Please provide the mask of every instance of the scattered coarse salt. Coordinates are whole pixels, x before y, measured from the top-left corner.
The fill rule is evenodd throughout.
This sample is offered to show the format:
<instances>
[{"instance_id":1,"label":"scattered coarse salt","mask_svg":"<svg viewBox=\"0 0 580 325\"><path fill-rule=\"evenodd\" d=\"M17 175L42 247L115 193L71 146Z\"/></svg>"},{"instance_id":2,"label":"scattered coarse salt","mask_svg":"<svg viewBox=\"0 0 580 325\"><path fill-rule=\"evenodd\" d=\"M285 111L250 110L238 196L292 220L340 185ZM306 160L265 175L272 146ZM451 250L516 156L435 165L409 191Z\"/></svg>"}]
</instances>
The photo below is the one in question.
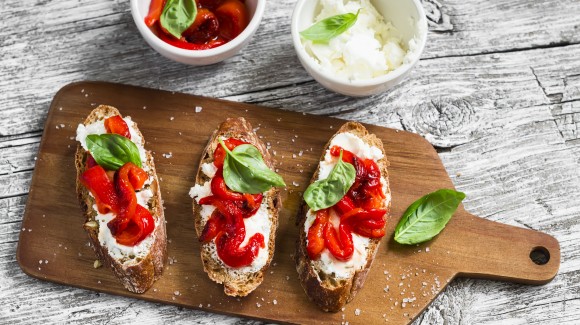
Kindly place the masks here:
<instances>
[{"instance_id":1,"label":"scattered coarse salt","mask_svg":"<svg viewBox=\"0 0 580 325\"><path fill-rule=\"evenodd\" d=\"M291 139L292 142L295 142L295 139Z\"/></svg>"},{"instance_id":2,"label":"scattered coarse salt","mask_svg":"<svg viewBox=\"0 0 580 325\"><path fill-rule=\"evenodd\" d=\"M39 260L39 264L42 264L43 262L43 260Z\"/></svg>"},{"instance_id":3,"label":"scattered coarse salt","mask_svg":"<svg viewBox=\"0 0 580 325\"><path fill-rule=\"evenodd\" d=\"M172 152L170 152L166 154L164 152L162 155L163 157L168 159L171 158L172 158Z\"/></svg>"},{"instance_id":4,"label":"scattered coarse salt","mask_svg":"<svg viewBox=\"0 0 580 325\"><path fill-rule=\"evenodd\" d=\"M359 316L361 312L361 310L357 308L356 310L355 308L354 314L357 316Z\"/></svg>"},{"instance_id":5,"label":"scattered coarse salt","mask_svg":"<svg viewBox=\"0 0 580 325\"><path fill-rule=\"evenodd\" d=\"M296 154L292 154L292 158L295 159L297 157Z\"/></svg>"},{"instance_id":6,"label":"scattered coarse salt","mask_svg":"<svg viewBox=\"0 0 580 325\"><path fill-rule=\"evenodd\" d=\"M277 301L275 298L273 301L274 306L275 305L277 305Z\"/></svg>"},{"instance_id":7,"label":"scattered coarse salt","mask_svg":"<svg viewBox=\"0 0 580 325\"><path fill-rule=\"evenodd\" d=\"M173 121L174 119L174 117L172 115L170 118L170 121Z\"/></svg>"},{"instance_id":8,"label":"scattered coarse salt","mask_svg":"<svg viewBox=\"0 0 580 325\"><path fill-rule=\"evenodd\" d=\"M179 296L180 294L180 292L178 291L174 291L174 295Z\"/></svg>"},{"instance_id":9,"label":"scattered coarse salt","mask_svg":"<svg viewBox=\"0 0 580 325\"><path fill-rule=\"evenodd\" d=\"M60 124L60 127L63 128L65 127L65 124Z\"/></svg>"},{"instance_id":10,"label":"scattered coarse salt","mask_svg":"<svg viewBox=\"0 0 580 325\"><path fill-rule=\"evenodd\" d=\"M45 260L44 263L47 264L48 264L48 260Z\"/></svg>"},{"instance_id":11,"label":"scattered coarse salt","mask_svg":"<svg viewBox=\"0 0 580 325\"><path fill-rule=\"evenodd\" d=\"M429 252L430 250L429 246L428 248L427 246L425 249L425 252Z\"/></svg>"},{"instance_id":12,"label":"scattered coarse salt","mask_svg":"<svg viewBox=\"0 0 580 325\"><path fill-rule=\"evenodd\" d=\"M261 304L257 302L256 305L259 309L261 306Z\"/></svg>"},{"instance_id":13,"label":"scattered coarse salt","mask_svg":"<svg viewBox=\"0 0 580 325\"><path fill-rule=\"evenodd\" d=\"M303 154L303 150L300 150L299 154L297 155L302 156Z\"/></svg>"},{"instance_id":14,"label":"scattered coarse salt","mask_svg":"<svg viewBox=\"0 0 580 325\"><path fill-rule=\"evenodd\" d=\"M388 292L389 290L389 286L387 285L384 289L383 288L384 292Z\"/></svg>"},{"instance_id":15,"label":"scattered coarse salt","mask_svg":"<svg viewBox=\"0 0 580 325\"><path fill-rule=\"evenodd\" d=\"M299 185L299 183L295 181L293 181L292 184L293 186L298 187Z\"/></svg>"},{"instance_id":16,"label":"scattered coarse salt","mask_svg":"<svg viewBox=\"0 0 580 325\"><path fill-rule=\"evenodd\" d=\"M147 106L143 106L143 110L146 110L147 108Z\"/></svg>"},{"instance_id":17,"label":"scattered coarse salt","mask_svg":"<svg viewBox=\"0 0 580 325\"><path fill-rule=\"evenodd\" d=\"M63 108L61 107L59 107L59 111L62 111Z\"/></svg>"}]
</instances>

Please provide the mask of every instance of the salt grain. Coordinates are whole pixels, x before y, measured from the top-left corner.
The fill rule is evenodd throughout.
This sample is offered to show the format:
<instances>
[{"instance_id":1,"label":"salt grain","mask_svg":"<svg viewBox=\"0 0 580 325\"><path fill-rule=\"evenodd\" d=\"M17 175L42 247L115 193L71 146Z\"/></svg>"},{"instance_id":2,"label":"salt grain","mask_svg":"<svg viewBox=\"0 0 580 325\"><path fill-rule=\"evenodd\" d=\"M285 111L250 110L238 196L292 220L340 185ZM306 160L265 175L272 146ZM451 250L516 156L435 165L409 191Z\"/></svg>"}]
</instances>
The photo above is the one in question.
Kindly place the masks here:
<instances>
[{"instance_id":1,"label":"salt grain","mask_svg":"<svg viewBox=\"0 0 580 325\"><path fill-rule=\"evenodd\" d=\"M355 308L354 314L357 316L359 316L361 312L361 310L357 308L356 310Z\"/></svg>"},{"instance_id":2,"label":"salt grain","mask_svg":"<svg viewBox=\"0 0 580 325\"><path fill-rule=\"evenodd\" d=\"M274 306L275 305L277 305L277 301L275 298L273 301Z\"/></svg>"}]
</instances>

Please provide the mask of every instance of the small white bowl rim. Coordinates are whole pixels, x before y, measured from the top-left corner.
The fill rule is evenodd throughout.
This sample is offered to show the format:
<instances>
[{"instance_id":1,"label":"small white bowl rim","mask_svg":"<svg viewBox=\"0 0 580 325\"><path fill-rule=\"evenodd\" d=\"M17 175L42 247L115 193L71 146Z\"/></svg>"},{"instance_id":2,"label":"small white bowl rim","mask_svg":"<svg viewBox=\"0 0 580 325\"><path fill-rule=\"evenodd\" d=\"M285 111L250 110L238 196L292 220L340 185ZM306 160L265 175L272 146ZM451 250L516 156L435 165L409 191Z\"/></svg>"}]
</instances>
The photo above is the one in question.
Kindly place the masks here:
<instances>
[{"instance_id":1,"label":"small white bowl rim","mask_svg":"<svg viewBox=\"0 0 580 325\"><path fill-rule=\"evenodd\" d=\"M419 29L422 35L420 43L415 56L411 62L404 64L392 71L384 75L370 79L356 80L345 80L319 68L319 66L315 65L313 59L306 51L301 41L298 29L298 23L303 5L308 1L319 1L317 0L298 0L294 8L291 24L291 30L294 46L303 63L327 80L333 83L360 88L372 87L380 85L395 79L406 73L414 67L419 60L424 50L426 44L428 29L425 12L419 0L405 0L413 2L421 18L423 26ZM398 1L404 1L402 0L395 0Z\"/></svg>"},{"instance_id":2,"label":"small white bowl rim","mask_svg":"<svg viewBox=\"0 0 580 325\"><path fill-rule=\"evenodd\" d=\"M156 35L153 32L144 22L145 17L140 16L137 3L144 0L131 0L131 11L135 22L143 37L154 43L154 45L161 48L166 51L170 52L182 57L193 58L206 58L220 55L230 51L243 44L258 28L265 10L266 0L256 0L257 2L256 9L248 25L238 36L226 43L215 48L204 50L189 50L176 47L165 42Z\"/></svg>"}]
</instances>

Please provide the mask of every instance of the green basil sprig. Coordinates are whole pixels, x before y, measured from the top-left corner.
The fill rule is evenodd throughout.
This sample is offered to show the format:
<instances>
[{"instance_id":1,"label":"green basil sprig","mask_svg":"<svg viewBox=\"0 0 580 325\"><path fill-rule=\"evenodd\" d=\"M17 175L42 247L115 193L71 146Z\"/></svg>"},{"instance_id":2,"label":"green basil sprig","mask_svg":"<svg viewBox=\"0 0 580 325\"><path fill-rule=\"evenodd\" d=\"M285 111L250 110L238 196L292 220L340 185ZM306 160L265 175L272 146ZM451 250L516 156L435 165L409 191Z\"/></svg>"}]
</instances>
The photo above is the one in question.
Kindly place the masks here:
<instances>
[{"instance_id":1,"label":"green basil sprig","mask_svg":"<svg viewBox=\"0 0 580 325\"><path fill-rule=\"evenodd\" d=\"M194 0L168 0L164 8L160 17L160 24L164 29L175 37L179 39L182 37L182 33L188 29L195 20L197 13L197 7Z\"/></svg>"},{"instance_id":2,"label":"green basil sprig","mask_svg":"<svg viewBox=\"0 0 580 325\"><path fill-rule=\"evenodd\" d=\"M316 211L330 207L334 205L343 198L355 181L356 171L353 165L342 160L342 149L337 163L333 168L327 178L312 183L306 190L303 196L305 201L312 210Z\"/></svg>"},{"instance_id":3,"label":"green basil sprig","mask_svg":"<svg viewBox=\"0 0 580 325\"><path fill-rule=\"evenodd\" d=\"M108 170L116 170L123 166L126 162L131 162L142 168L142 164L139 151L136 145L129 139L117 134L92 134L87 136L86 140L87 148L97 163L104 168Z\"/></svg>"},{"instance_id":4,"label":"green basil sprig","mask_svg":"<svg viewBox=\"0 0 580 325\"><path fill-rule=\"evenodd\" d=\"M456 210L458 206L465 197L464 193L446 189L441 189L432 193L426 195L419 199L409 206L403 215L396 228L394 238L398 243L405 244L418 244L430 240L442 231Z\"/></svg>"},{"instance_id":5,"label":"green basil sprig","mask_svg":"<svg viewBox=\"0 0 580 325\"><path fill-rule=\"evenodd\" d=\"M242 193L256 194L264 192L275 186L281 187L286 185L282 177L270 169L266 165L260 152L256 147L250 144L245 144L237 146L231 151L227 148L220 138L219 143L226 152L223 168L223 174L225 183L231 190Z\"/></svg>"},{"instance_id":6,"label":"green basil sprig","mask_svg":"<svg viewBox=\"0 0 580 325\"><path fill-rule=\"evenodd\" d=\"M356 21L360 12L360 8L356 14L350 13L332 16L322 20L316 23L300 33L303 38L314 41L326 42L343 33L355 24Z\"/></svg>"}]
</instances>

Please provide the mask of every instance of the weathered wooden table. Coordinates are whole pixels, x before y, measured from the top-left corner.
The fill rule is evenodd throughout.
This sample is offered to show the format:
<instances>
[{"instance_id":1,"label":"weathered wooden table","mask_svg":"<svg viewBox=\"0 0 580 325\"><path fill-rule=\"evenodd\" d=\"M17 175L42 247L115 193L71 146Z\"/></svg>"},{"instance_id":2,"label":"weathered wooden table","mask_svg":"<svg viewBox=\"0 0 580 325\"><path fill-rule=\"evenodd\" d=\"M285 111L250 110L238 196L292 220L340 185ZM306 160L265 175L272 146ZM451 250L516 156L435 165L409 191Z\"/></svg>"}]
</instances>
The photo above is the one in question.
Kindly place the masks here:
<instances>
[{"instance_id":1,"label":"weathered wooden table","mask_svg":"<svg viewBox=\"0 0 580 325\"><path fill-rule=\"evenodd\" d=\"M45 0L27 1L7 0L2 2L0 28L0 287L0 323L211 323L250 323L235 318L112 296L39 281L23 274L14 258L30 181L49 103L58 89L71 81L102 80L138 85L312 113L329 115L420 133L436 147L456 187L467 194L465 208L476 215L505 223L543 231L556 237L561 243L562 261L560 272L552 282L544 286L530 286L471 279L457 279L415 323L421 324L464 324L499 323L576 324L580 323L580 194L580 69L580 0L476 0L423 1L429 20L430 31L425 53L410 78L387 94L361 99L348 98L326 91L300 67L291 42L289 26L294 0L269 1L264 19L253 41L243 52L227 62L207 67L191 67L168 61L147 46L136 30L126 0Z\"/></svg>"}]
</instances>

